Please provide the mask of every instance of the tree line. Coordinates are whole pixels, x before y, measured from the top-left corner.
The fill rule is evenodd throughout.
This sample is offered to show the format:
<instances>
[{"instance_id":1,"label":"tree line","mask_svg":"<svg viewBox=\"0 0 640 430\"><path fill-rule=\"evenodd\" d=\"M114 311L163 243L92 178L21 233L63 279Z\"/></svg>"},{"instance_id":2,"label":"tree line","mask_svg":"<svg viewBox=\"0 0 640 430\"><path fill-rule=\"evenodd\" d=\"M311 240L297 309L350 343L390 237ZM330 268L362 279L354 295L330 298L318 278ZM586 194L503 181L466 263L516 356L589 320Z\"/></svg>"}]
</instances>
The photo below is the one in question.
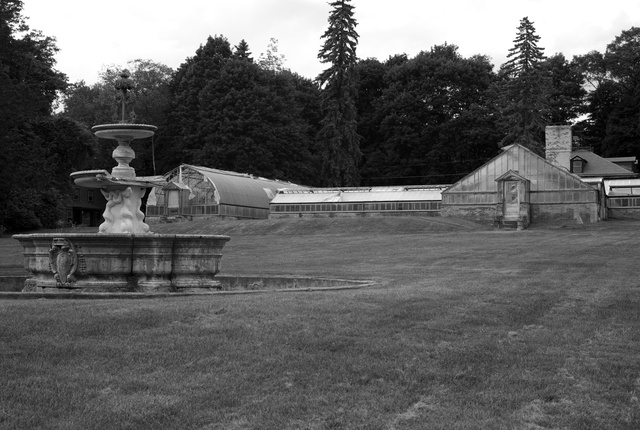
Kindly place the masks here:
<instances>
[{"instance_id":1,"label":"tree line","mask_svg":"<svg viewBox=\"0 0 640 430\"><path fill-rule=\"evenodd\" d=\"M317 58L328 67L315 79L306 78L285 67L286 59L277 52L277 40L272 39L266 53L255 59L244 39L234 45L222 35L211 36L175 70L151 60L138 60L104 69L97 84L69 83L65 75L55 69L56 40L29 29L21 13L21 0L0 0L0 145L0 225L9 230L49 227L64 216L65 196L72 194L69 173L81 169L111 168L113 143L99 142L90 132L90 126L117 121L114 83L123 68L127 68L136 86L131 92L134 122L157 125L159 130L150 142L135 143L136 159L131 163L138 175L163 174L182 162L316 186L358 186L453 183L499 153L500 147L519 142L542 155L546 124L572 124L577 142L604 156L640 156L640 28L625 30L608 45L604 53L593 51L567 60L561 52L546 57L533 23L526 17L520 21L506 62L496 69L484 54L464 58L453 44L434 45L413 57L398 53L385 60L357 58L357 21L350 0L334 0Z\"/></svg>"}]
</instances>

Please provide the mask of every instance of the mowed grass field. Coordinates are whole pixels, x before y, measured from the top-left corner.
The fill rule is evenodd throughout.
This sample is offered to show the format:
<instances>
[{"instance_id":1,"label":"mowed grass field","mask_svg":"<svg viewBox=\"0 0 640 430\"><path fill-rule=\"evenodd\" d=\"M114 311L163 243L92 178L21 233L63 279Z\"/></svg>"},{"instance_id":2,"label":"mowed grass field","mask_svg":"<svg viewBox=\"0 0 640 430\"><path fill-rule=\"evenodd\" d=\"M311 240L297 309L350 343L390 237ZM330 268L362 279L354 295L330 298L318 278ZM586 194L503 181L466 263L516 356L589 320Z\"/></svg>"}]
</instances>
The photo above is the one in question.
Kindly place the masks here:
<instances>
[{"instance_id":1,"label":"mowed grass field","mask_svg":"<svg viewBox=\"0 0 640 430\"><path fill-rule=\"evenodd\" d=\"M640 425L640 295L639 267L640 222L609 221L593 225L536 227L523 231L500 231L456 220L390 217L358 219L305 219L168 224L152 228L159 232L230 234L231 239L224 251L221 274L305 275L378 280L376 286L351 290L218 295L132 300L0 300L0 429L554 429L639 429ZM0 240L0 268L10 269L19 258L19 251L8 237Z\"/></svg>"}]
</instances>

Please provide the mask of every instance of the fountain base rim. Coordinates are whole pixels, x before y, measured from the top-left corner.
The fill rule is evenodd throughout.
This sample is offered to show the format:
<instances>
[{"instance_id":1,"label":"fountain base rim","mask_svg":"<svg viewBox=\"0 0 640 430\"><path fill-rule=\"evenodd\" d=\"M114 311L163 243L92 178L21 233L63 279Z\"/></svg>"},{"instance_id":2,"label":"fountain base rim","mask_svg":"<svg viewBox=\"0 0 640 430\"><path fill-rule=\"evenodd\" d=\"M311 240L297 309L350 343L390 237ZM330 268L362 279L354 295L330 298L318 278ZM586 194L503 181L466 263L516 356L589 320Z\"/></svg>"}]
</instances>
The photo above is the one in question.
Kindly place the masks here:
<instances>
[{"instance_id":1,"label":"fountain base rim","mask_svg":"<svg viewBox=\"0 0 640 430\"><path fill-rule=\"evenodd\" d=\"M0 299L34 299L39 298L62 299L125 299L163 298L178 297L253 294L280 293L293 292L314 292L348 290L367 288L378 284L378 280L364 279L346 279L305 276L282 276L272 275L268 276L254 275L218 275L215 280L220 284L220 289L200 289L194 288L171 292L167 291L120 292L116 291L91 292L67 290L33 291L0 291ZM224 285L230 282L239 282L250 285L255 285L256 278L267 282L272 281L278 283L290 281L290 287L251 289L238 289L224 290ZM305 281L316 282L316 286L306 285ZM324 282L325 286L317 285ZM296 287L291 286L295 282Z\"/></svg>"}]
</instances>

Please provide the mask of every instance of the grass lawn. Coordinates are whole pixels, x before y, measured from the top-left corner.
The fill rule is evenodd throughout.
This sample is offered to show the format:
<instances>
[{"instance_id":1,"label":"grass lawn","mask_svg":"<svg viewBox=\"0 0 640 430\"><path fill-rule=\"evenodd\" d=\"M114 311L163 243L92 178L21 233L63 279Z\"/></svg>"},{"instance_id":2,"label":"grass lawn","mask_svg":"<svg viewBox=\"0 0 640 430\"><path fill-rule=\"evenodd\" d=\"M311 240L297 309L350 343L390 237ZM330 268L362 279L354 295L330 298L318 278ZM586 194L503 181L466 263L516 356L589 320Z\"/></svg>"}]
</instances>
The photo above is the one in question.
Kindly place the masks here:
<instances>
[{"instance_id":1,"label":"grass lawn","mask_svg":"<svg viewBox=\"0 0 640 430\"><path fill-rule=\"evenodd\" d=\"M640 429L640 290L638 256L640 222L609 222L569 228L533 228L523 231L492 231L469 223L403 218L222 222L210 224L188 223L153 227L153 231L230 234L222 262L222 274L306 275L379 280L376 286L356 290L200 296L136 300L0 300L0 429L571 429ZM18 256L10 238L0 239L0 267L10 267Z\"/></svg>"}]
</instances>

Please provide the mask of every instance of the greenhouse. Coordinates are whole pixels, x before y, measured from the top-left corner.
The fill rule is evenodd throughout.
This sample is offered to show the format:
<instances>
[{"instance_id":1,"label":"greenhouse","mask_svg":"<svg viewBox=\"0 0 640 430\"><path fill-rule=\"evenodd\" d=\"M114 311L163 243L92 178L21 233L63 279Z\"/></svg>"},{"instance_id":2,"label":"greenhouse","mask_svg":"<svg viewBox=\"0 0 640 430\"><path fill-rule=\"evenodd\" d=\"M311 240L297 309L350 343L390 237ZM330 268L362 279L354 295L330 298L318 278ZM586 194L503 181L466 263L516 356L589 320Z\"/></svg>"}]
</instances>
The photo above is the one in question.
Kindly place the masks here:
<instances>
[{"instance_id":1,"label":"greenhouse","mask_svg":"<svg viewBox=\"0 0 640 430\"><path fill-rule=\"evenodd\" d=\"M640 219L640 179L628 179L606 180L603 181L607 198L607 210L609 218L629 218Z\"/></svg>"},{"instance_id":2,"label":"greenhouse","mask_svg":"<svg viewBox=\"0 0 640 430\"><path fill-rule=\"evenodd\" d=\"M438 216L440 212L442 191L449 185L435 185L429 186L372 187L332 188L292 188L280 190L270 204L272 218L278 218L294 216L359 216L392 214L413 215Z\"/></svg>"},{"instance_id":3,"label":"greenhouse","mask_svg":"<svg viewBox=\"0 0 640 430\"><path fill-rule=\"evenodd\" d=\"M549 162L521 145L515 144L504 148L502 153L444 191L442 198L442 216L453 216L467 218L479 221L491 221L500 225L515 224L519 227L525 227L534 221L571 220L578 222L597 222L599 217L599 199L597 189L586 183L578 176Z\"/></svg>"},{"instance_id":4,"label":"greenhouse","mask_svg":"<svg viewBox=\"0 0 640 430\"><path fill-rule=\"evenodd\" d=\"M196 166L183 164L163 176L168 182L166 186L153 188L149 195L146 206L146 213L147 217L173 218L182 217L189 219L201 217L269 218L269 204L280 188L297 188L298 186L289 182L267 179L251 175Z\"/></svg>"}]
</instances>

